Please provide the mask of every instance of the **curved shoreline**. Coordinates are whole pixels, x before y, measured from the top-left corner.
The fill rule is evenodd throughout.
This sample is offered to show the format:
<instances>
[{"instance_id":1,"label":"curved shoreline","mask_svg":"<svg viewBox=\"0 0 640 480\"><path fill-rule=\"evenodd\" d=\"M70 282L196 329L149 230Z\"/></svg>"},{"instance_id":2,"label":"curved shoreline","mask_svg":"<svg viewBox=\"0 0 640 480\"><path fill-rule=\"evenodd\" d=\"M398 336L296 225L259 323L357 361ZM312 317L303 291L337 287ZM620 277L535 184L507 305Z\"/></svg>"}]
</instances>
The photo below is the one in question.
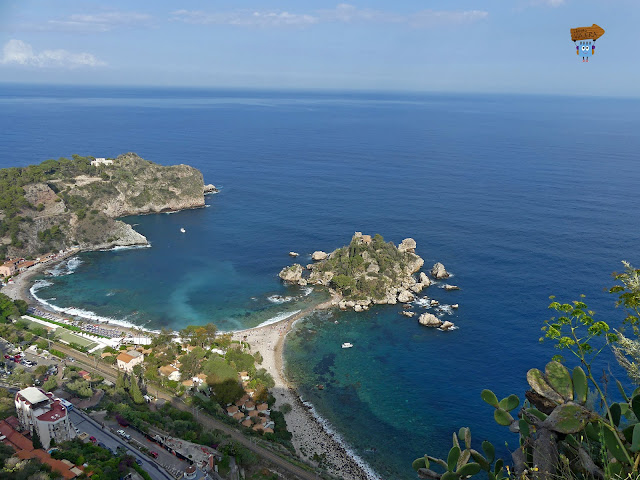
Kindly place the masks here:
<instances>
[{"instance_id":1,"label":"curved shoreline","mask_svg":"<svg viewBox=\"0 0 640 480\"><path fill-rule=\"evenodd\" d=\"M295 388L288 380L284 372L284 345L286 337L295 323L316 311L326 310L336 306L342 298L333 291L331 299L317 305L308 307L276 322L243 330L230 332L234 339L243 340L249 343L253 351L259 351L263 358L263 366L274 378L275 386L272 390L278 408L287 403L292 407L290 412L285 415L288 427L293 435L292 442L299 456L314 464L314 454L324 458L324 467L335 476L345 480L370 480L378 478L368 465L352 451L343 439L331 429L327 421L318 415L313 407L309 408L303 401ZM3 287L1 291L14 299L21 299L50 311L50 306L41 302L31 294L30 289L33 285L32 278L44 270L62 262L80 252L75 253L58 261L35 266L14 279L14 283ZM115 322L104 325L126 330L131 329Z\"/></svg>"},{"instance_id":2,"label":"curved shoreline","mask_svg":"<svg viewBox=\"0 0 640 480\"><path fill-rule=\"evenodd\" d=\"M310 462L315 463L313 458L316 454L324 459L324 467L333 474L344 480L375 480L379 478L367 464L353 452L339 434L331 429L328 421L324 419L303 401L295 388L286 377L284 370L284 345L286 337L295 323L314 312L336 307L342 298L333 292L332 299L299 312L277 323L234 332L232 338L250 343L252 350L260 352L263 358L262 366L273 376L275 383L272 393L276 399L275 407L280 408L285 404L291 405L291 411L285 415L288 428L293 434L292 442L298 455Z\"/></svg>"}]
</instances>

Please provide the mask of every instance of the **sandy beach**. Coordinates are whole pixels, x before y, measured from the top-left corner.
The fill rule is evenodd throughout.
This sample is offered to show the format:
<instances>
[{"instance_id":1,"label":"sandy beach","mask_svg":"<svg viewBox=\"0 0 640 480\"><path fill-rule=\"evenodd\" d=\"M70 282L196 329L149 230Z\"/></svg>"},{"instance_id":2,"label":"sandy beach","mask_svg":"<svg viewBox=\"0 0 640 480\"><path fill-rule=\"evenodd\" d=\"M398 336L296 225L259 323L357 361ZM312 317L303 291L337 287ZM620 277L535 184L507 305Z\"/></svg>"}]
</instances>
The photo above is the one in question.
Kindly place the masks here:
<instances>
[{"instance_id":1,"label":"sandy beach","mask_svg":"<svg viewBox=\"0 0 640 480\"><path fill-rule=\"evenodd\" d=\"M33 303L37 303L31 296L29 292L32 283L31 278L45 270L52 267L55 263L53 262L47 262L49 263L35 265L24 272L13 278L13 283L9 283L0 290L0 292L8 296L14 300L21 299L31 304Z\"/></svg>"},{"instance_id":2,"label":"sandy beach","mask_svg":"<svg viewBox=\"0 0 640 480\"><path fill-rule=\"evenodd\" d=\"M338 477L347 480L375 479L347 452L341 443L322 426L300 399L296 391L286 380L283 369L283 351L284 341L294 322L316 310L327 309L337 305L339 298L335 297L330 300L313 308L302 311L278 323L233 333L233 339L247 341L251 346L253 352L259 351L263 358L262 366L274 377L275 387L271 390L276 400L275 408L281 408L285 403L292 406L291 412L285 415L288 429L293 433L292 442L298 455L313 463L314 454L323 457L325 468Z\"/></svg>"},{"instance_id":3,"label":"sandy beach","mask_svg":"<svg viewBox=\"0 0 640 480\"><path fill-rule=\"evenodd\" d=\"M283 350L285 338L295 322L315 311L334 307L341 299L335 295L331 300L293 315L277 323L232 333L235 340L243 340L249 343L253 352L259 351L263 358L262 366L273 376L275 383L272 393L276 399L276 408L280 408L285 404L291 405L291 411L285 416L288 428L293 434L292 442L298 455L314 464L313 456L317 455L323 458L323 467L339 478L347 480L362 480L374 478L363 468L333 435L329 433L302 402L296 391L286 380L283 368ZM34 276L53 266L54 262L35 266L14 278L14 282L3 287L1 292L14 299L22 299L31 304L41 305L31 295L29 291ZM124 327L116 326L121 330L129 330Z\"/></svg>"}]
</instances>

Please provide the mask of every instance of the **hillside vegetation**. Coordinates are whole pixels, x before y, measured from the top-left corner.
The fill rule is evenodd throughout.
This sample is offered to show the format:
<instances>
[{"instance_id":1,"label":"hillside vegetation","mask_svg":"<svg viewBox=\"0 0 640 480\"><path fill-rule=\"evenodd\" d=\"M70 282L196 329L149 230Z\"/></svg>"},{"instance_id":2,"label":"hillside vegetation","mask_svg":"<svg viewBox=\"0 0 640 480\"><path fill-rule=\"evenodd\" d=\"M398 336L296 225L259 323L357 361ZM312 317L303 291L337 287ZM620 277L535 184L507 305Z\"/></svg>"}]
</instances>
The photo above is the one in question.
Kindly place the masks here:
<instances>
[{"instance_id":1,"label":"hillside vegetation","mask_svg":"<svg viewBox=\"0 0 640 480\"><path fill-rule=\"evenodd\" d=\"M145 160L133 153L128 153L113 159L113 164L92 166L91 162L94 158L75 155L70 159L47 160L38 165L0 169L0 254L4 257L33 257L53 251L74 246L85 248L107 248L118 245L146 244L146 239L126 224L114 219L121 216L192 208L204 205L202 174L196 169L187 165L161 166Z\"/></svg>"}]
</instances>

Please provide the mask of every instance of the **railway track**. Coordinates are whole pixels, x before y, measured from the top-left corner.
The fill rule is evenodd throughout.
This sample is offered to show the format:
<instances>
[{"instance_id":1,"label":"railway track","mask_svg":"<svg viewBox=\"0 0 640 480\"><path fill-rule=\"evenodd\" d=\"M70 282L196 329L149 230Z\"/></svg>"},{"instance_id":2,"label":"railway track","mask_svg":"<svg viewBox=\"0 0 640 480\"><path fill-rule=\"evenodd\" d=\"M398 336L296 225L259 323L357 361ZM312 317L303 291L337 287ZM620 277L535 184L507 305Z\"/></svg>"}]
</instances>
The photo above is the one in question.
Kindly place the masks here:
<instances>
[{"instance_id":1,"label":"railway track","mask_svg":"<svg viewBox=\"0 0 640 480\"><path fill-rule=\"evenodd\" d=\"M291 463L269 450L254 443L237 430L201 411L198 416L198 421L207 428L220 430L261 458L267 460L296 478L304 480L318 480L320 476ZM57 349L69 357L73 358L75 363L80 364L87 370L97 372L106 379L115 383L118 374L118 370L105 365L98 361L90 358L87 354L80 352L58 343L52 342ZM169 402L178 409L192 413L192 409L176 397L158 389L157 396Z\"/></svg>"}]
</instances>

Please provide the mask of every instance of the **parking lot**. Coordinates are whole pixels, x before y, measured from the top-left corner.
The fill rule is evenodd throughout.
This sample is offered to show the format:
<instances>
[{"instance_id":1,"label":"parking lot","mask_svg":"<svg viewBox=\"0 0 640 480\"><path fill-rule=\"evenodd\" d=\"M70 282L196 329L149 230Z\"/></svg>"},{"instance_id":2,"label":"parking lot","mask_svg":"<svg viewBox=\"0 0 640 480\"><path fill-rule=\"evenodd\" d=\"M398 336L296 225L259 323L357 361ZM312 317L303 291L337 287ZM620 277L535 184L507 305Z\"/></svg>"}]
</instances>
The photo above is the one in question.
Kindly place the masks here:
<instances>
[{"instance_id":1,"label":"parking lot","mask_svg":"<svg viewBox=\"0 0 640 480\"><path fill-rule=\"evenodd\" d=\"M132 446L125 440L114 433L112 433L108 427L103 427L85 414L74 409L69 412L70 418L74 426L81 432L85 432L90 436L95 437L96 441L103 444L107 448L114 452L120 447L125 448L129 454L136 458L143 469L151 476L153 480L176 480L171 475L166 472L156 464L152 458L140 452Z\"/></svg>"},{"instance_id":2,"label":"parking lot","mask_svg":"<svg viewBox=\"0 0 640 480\"><path fill-rule=\"evenodd\" d=\"M171 473L184 472L184 469L188 466L188 462L181 460L171 453L164 449L159 445L148 440L144 435L132 428L122 427L114 419L106 420L103 415L98 415L97 419L105 424L105 425L115 431L123 429L131 438L131 443L142 445L151 451L158 453L157 462L162 465Z\"/></svg>"},{"instance_id":3,"label":"parking lot","mask_svg":"<svg viewBox=\"0 0 640 480\"><path fill-rule=\"evenodd\" d=\"M34 373L36 368L41 365L45 365L48 367L57 366L61 374L62 367L59 360L55 357L45 358L27 350L19 354L20 358L18 362L14 361L15 356L13 354L16 348L5 340L0 338L0 361L4 361L5 367L1 370L3 374L6 372L11 372L18 367L22 368L30 373ZM10 375L9 373L8 379L10 379Z\"/></svg>"}]
</instances>

